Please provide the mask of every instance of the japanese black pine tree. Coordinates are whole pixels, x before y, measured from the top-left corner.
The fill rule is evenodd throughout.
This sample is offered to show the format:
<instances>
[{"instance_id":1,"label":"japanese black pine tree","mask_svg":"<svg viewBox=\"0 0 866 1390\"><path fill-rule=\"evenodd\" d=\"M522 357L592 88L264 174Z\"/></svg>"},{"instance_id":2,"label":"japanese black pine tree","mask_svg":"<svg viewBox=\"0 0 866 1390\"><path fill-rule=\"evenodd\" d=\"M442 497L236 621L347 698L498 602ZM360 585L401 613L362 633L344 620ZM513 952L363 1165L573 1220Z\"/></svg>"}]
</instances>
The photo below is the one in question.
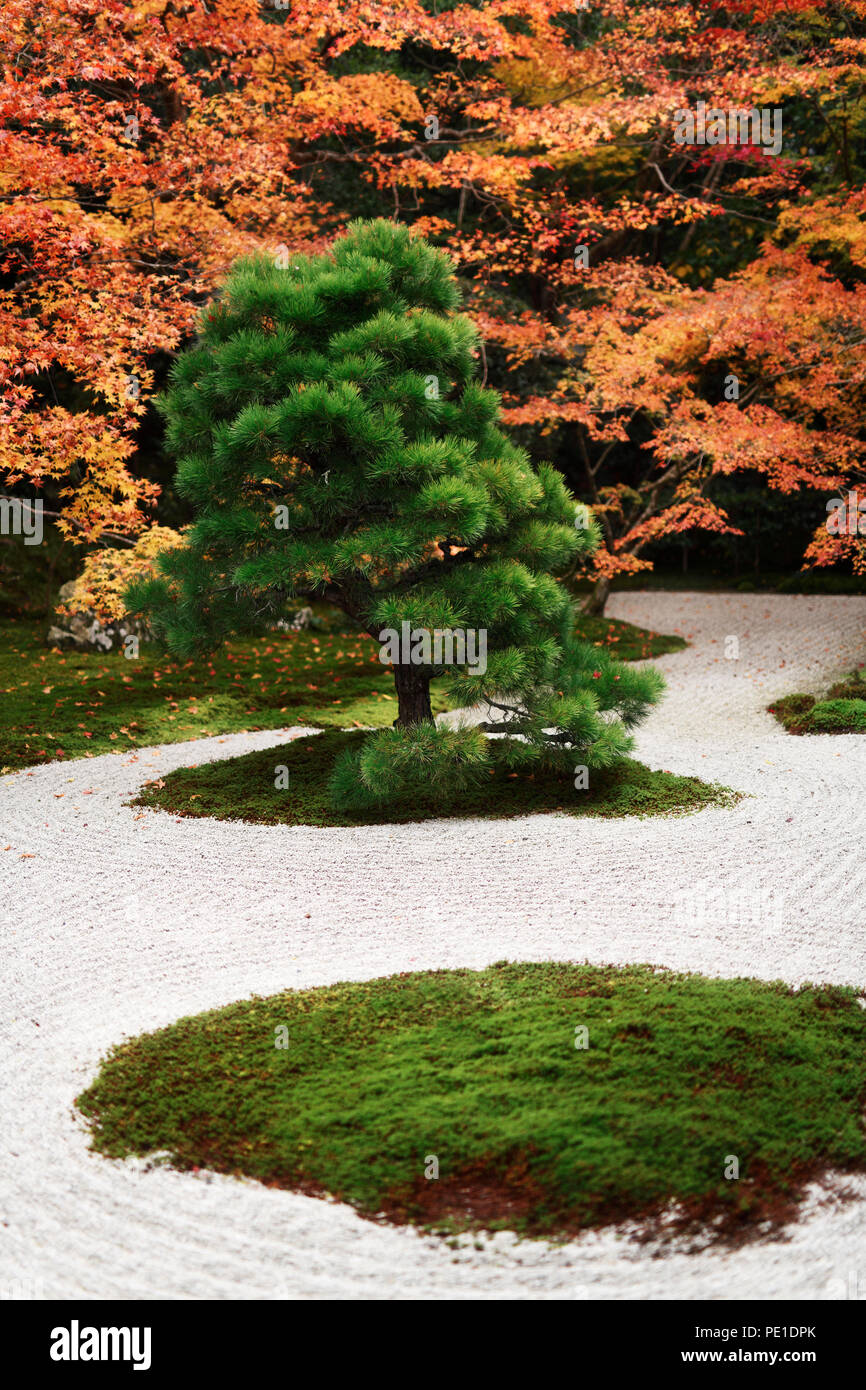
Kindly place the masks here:
<instances>
[{"instance_id":1,"label":"japanese black pine tree","mask_svg":"<svg viewBox=\"0 0 866 1390\"><path fill-rule=\"evenodd\" d=\"M178 457L177 486L197 513L185 547L160 557L161 578L135 586L128 599L176 655L189 658L233 635L262 629L299 600L331 602L391 651L399 714L394 728L369 735L361 750L345 757L335 772L334 793L343 803L376 804L421 786L451 796L485 772L492 758L491 733L503 735L494 751L514 768L607 766L629 751L629 733L663 688L658 672L621 665L599 648L575 640L573 601L555 577L598 543L597 526L550 464L533 465L500 425L500 397L477 380L477 330L464 314L450 257L397 223L357 222L320 257L249 258L236 264L216 301L202 313L197 343L178 357L162 404L169 445ZM429 682L447 674L453 703L482 706L484 723L454 728L432 722Z\"/></svg>"}]
</instances>

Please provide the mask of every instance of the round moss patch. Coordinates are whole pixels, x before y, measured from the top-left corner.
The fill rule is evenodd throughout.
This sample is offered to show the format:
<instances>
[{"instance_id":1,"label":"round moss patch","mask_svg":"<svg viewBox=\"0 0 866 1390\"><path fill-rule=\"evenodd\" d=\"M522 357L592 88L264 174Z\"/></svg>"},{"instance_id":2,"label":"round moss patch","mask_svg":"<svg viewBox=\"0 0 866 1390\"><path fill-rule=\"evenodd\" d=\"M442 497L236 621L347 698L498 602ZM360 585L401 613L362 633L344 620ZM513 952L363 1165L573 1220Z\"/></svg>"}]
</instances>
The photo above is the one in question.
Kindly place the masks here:
<instances>
[{"instance_id":1,"label":"round moss patch","mask_svg":"<svg viewBox=\"0 0 866 1390\"><path fill-rule=\"evenodd\" d=\"M327 731L261 751L177 770L143 787L133 805L166 810L175 815L279 824L339 827L375 823L399 823L443 817L504 817L544 812L613 817L687 813L710 805L729 806L740 800L738 792L693 777L652 770L632 759L624 759L611 768L591 771L588 788L576 789L574 777L550 773L518 774L497 760L498 741L491 740L494 768L486 783L446 801L433 792L390 802L385 810L352 811L335 805L329 788L336 761L344 751L359 747L366 733Z\"/></svg>"},{"instance_id":2,"label":"round moss patch","mask_svg":"<svg viewBox=\"0 0 866 1390\"><path fill-rule=\"evenodd\" d=\"M719 980L636 967L501 963L487 969L422 972L254 999L187 1019L120 1045L77 1103L92 1122L94 1146L112 1158L162 1151L179 1168L207 1168L313 1194L333 1194L367 1216L452 1230L482 1226L538 1234L566 1233L632 1216L651 1224L676 1202L679 1226L711 1223L714 1234L731 1234L791 1218L805 1183L827 1170L865 1167L866 1013L851 989L788 986L745 979Z\"/></svg>"}]
</instances>

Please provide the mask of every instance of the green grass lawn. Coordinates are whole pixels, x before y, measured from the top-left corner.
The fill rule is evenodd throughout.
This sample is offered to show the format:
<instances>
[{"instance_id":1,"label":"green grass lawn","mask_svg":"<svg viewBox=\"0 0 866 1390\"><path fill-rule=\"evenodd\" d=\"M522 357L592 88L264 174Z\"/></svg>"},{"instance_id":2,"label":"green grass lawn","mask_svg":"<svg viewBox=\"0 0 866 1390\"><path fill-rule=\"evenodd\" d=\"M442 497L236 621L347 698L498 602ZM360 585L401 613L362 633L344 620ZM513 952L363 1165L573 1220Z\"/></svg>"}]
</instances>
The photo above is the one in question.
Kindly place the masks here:
<instances>
[{"instance_id":1,"label":"green grass lawn","mask_svg":"<svg viewBox=\"0 0 866 1390\"><path fill-rule=\"evenodd\" d=\"M357 634L308 631L270 634L267 639L229 642L208 661L179 663L143 644L138 660L128 660L120 653L54 653L40 644L41 629L19 624L0 630L0 764L6 771L44 761L256 729L279 728L302 722L314 727L391 724L398 710L391 673L378 661L378 643ZM437 691L434 708L445 709L444 697Z\"/></svg>"},{"instance_id":2,"label":"green grass lawn","mask_svg":"<svg viewBox=\"0 0 866 1390\"><path fill-rule=\"evenodd\" d=\"M733 1236L793 1217L805 1183L829 1169L866 1169L866 1015L852 989L804 987L795 993L782 983L710 979L652 968L501 963L487 969L422 972L254 999L189 1018L117 1046L77 1104L91 1121L94 1148L113 1158L159 1152L180 1169L206 1168L352 1203L363 1216L421 1224L443 1232L483 1226L554 1236L632 1216L651 1223L672 1200L680 1204L680 1229L711 1224L715 1237Z\"/></svg>"},{"instance_id":3,"label":"green grass lawn","mask_svg":"<svg viewBox=\"0 0 866 1390\"><path fill-rule=\"evenodd\" d=\"M823 700L808 694L793 694L777 700L767 708L789 732L794 734L847 733L866 733L866 682L859 671L832 686Z\"/></svg>"},{"instance_id":4,"label":"green grass lawn","mask_svg":"<svg viewBox=\"0 0 866 1390\"><path fill-rule=\"evenodd\" d=\"M122 653L60 653L44 646L44 624L21 622L0 624L0 770L9 771L47 761L237 732L302 724L326 728L392 724L397 712L392 675L378 660L378 646L371 638L342 630L332 610L323 630L268 634L266 639L229 642L208 661L177 662L144 643L138 660L127 660ZM580 617L579 630L590 640L629 660L682 646L681 637L661 637L629 624ZM447 708L442 681L433 686L434 712Z\"/></svg>"},{"instance_id":5,"label":"green grass lawn","mask_svg":"<svg viewBox=\"0 0 866 1390\"><path fill-rule=\"evenodd\" d=\"M168 811L175 815L249 821L268 824L337 826L418 821L439 817L466 816L501 817L559 810L574 815L614 816L672 814L697 810L709 805L734 805L739 798L736 792L698 779L650 769L629 758L612 769L592 771L587 790L576 790L571 776L517 774L500 765L480 789L464 793L446 805L433 795L389 802L386 811L355 813L333 807L328 787L335 761L344 750L363 740L364 733L329 731L258 752L180 769L144 786L134 805ZM281 774L278 789L276 769L285 767L289 781ZM495 761L498 743L492 740L492 752Z\"/></svg>"}]
</instances>

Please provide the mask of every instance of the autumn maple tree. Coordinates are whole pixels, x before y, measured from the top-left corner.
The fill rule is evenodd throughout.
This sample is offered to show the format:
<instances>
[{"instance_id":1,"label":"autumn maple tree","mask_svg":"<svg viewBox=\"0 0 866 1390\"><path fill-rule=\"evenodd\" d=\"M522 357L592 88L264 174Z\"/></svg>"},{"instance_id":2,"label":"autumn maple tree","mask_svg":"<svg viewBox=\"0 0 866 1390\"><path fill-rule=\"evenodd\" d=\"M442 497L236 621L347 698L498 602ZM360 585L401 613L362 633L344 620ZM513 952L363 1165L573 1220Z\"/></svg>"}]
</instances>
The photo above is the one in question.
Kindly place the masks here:
<instances>
[{"instance_id":1,"label":"autumn maple tree","mask_svg":"<svg viewBox=\"0 0 866 1390\"><path fill-rule=\"evenodd\" d=\"M866 0L749 0L654 4L647 0L498 0L468 5L438 0L294 0L284 9L271 0L73 0L59 8L36 0L6 0L0 50L2 281L0 285L0 484L22 496L43 495L63 534L85 542L129 543L159 515L160 471L151 396L164 380L170 356L191 337L198 312L239 254L317 253L351 217L384 215L412 226L455 259L480 336L479 371L504 396L505 418L525 445L544 450L602 524L603 543L582 570L595 580L598 607L615 575L651 565L655 542L673 535L735 528L717 496L719 479L748 472L779 495L814 490L817 528L808 563L865 562L860 538L826 532L823 501L862 479L864 197ZM782 113L783 145L776 156L754 143L678 144L678 114L702 101L717 108L765 108Z\"/></svg>"}]
</instances>

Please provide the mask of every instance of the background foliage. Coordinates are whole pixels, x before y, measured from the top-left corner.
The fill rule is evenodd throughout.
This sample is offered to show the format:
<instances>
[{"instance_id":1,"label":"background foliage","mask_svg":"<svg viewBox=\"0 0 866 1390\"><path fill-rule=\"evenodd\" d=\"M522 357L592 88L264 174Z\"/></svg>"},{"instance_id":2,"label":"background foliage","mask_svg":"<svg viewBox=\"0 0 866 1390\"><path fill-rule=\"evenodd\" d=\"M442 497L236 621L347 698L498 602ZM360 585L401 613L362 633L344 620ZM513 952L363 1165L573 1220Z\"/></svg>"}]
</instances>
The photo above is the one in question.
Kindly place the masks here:
<instances>
[{"instance_id":1,"label":"background foliage","mask_svg":"<svg viewBox=\"0 0 866 1390\"><path fill-rule=\"evenodd\" d=\"M747 0L726 4L501 0L485 4L295 0L284 9L252 0L73 0L59 8L34 0L6 0L1 48L0 480L18 495L42 495L64 538L120 545L157 520L175 528L190 518L174 492L150 398L230 263L243 251L319 251L351 216L387 215L414 225L457 258L484 339L478 373L503 392L518 440L557 462L573 490L593 504L605 530L593 576L634 573L657 557L680 564L689 545L722 565L767 567L786 568L814 533L809 562L864 564L860 538L827 536L823 499L862 476L866 228L863 217L865 0ZM781 108L785 143L777 158L751 146L677 146L674 112L696 104ZM742 384L739 401L724 400L723 382L733 372ZM587 247L589 268L575 267L575 247ZM765 540L751 544L759 506ZM742 531L738 550L718 548Z\"/></svg>"}]
</instances>

